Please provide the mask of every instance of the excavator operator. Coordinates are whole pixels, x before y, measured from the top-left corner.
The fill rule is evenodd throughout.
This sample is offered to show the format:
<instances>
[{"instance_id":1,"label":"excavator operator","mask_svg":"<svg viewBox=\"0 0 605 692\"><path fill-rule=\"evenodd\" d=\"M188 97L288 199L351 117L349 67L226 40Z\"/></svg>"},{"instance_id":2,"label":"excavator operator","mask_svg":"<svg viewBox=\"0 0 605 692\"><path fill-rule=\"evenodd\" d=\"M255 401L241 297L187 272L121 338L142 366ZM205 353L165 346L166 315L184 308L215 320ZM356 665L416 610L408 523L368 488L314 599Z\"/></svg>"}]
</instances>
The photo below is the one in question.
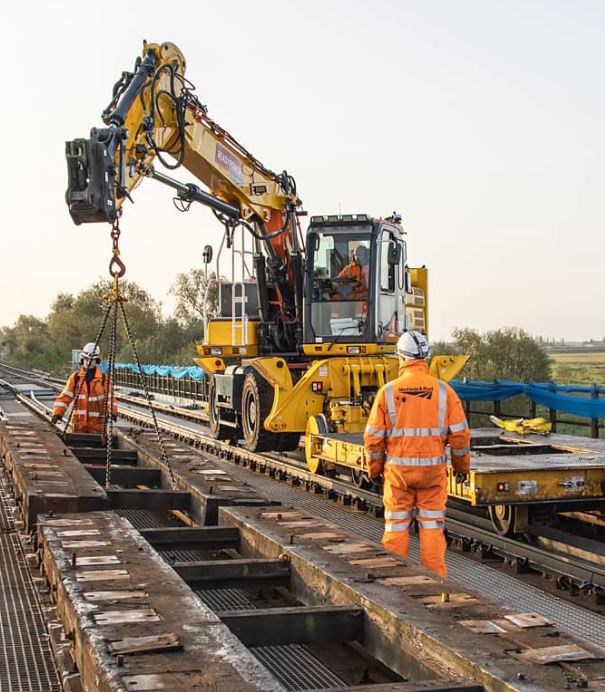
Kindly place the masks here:
<instances>
[{"instance_id":1,"label":"excavator operator","mask_svg":"<svg viewBox=\"0 0 605 692\"><path fill-rule=\"evenodd\" d=\"M463 482L470 469L470 433L462 405L456 393L447 383L429 375L427 361L429 347L425 337L419 332L409 331L400 335L396 349L400 362L400 376L383 386L377 393L364 434L365 449L371 478L376 479L383 475L384 485L383 497L385 524L383 543L387 550L407 558L409 547L409 528L416 508L419 531L421 565L447 578L445 561L446 543L443 531L447 496L446 445L450 444L452 465L458 482Z\"/></svg>"},{"instance_id":2,"label":"excavator operator","mask_svg":"<svg viewBox=\"0 0 605 692\"><path fill-rule=\"evenodd\" d=\"M342 295L340 299L355 300L362 300L367 302L368 297L370 249L363 245L358 245L355 249L353 255L353 260L343 268L333 280L337 287L337 291Z\"/></svg>"}]
</instances>

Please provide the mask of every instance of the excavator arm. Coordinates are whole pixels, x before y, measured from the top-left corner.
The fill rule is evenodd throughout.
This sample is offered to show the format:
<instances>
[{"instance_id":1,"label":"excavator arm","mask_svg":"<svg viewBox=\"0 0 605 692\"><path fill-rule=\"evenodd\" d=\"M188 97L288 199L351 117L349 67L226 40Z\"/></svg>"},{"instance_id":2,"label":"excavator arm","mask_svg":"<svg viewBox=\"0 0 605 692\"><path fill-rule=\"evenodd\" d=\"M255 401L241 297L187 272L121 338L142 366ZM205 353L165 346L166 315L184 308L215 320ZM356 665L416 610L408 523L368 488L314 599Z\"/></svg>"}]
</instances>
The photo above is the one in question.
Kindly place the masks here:
<instances>
[{"instance_id":1,"label":"excavator arm","mask_svg":"<svg viewBox=\"0 0 605 692\"><path fill-rule=\"evenodd\" d=\"M248 221L256 219L265 224L278 221L284 222L289 207L300 205L287 175L278 175L267 169L220 126L209 118L207 110L192 92L185 78L185 59L179 49L172 43L145 44L142 60L137 61L136 70L116 85L114 99L103 115L106 128L93 128L90 140L79 139L67 143L69 178L67 202L75 224L99 221L114 221L123 203L144 176L153 176L153 163L158 155L167 167L176 168L182 165L209 188L212 195L234 208L219 207ZM167 153L175 161L168 163L165 157Z\"/></svg>"},{"instance_id":2,"label":"excavator arm","mask_svg":"<svg viewBox=\"0 0 605 692\"><path fill-rule=\"evenodd\" d=\"M257 239L256 271L260 285L267 284L259 305L265 321L275 320L275 304L279 305L279 319L288 324L300 323L302 312L302 258L296 213L301 204L297 196L294 180L286 173L276 174L267 168L212 119L185 78L186 59L173 43L145 44L142 57L138 59L133 73L125 73L115 87L112 101L103 113L104 128L92 128L89 139L77 139L67 143L68 187L66 199L74 223L106 222L114 223L120 215L126 201L143 178L151 177L173 187L183 202L200 202L211 208L231 233L237 224L246 227ZM168 169L184 167L210 191L201 190L196 184L183 184L154 168L157 159Z\"/></svg>"}]
</instances>

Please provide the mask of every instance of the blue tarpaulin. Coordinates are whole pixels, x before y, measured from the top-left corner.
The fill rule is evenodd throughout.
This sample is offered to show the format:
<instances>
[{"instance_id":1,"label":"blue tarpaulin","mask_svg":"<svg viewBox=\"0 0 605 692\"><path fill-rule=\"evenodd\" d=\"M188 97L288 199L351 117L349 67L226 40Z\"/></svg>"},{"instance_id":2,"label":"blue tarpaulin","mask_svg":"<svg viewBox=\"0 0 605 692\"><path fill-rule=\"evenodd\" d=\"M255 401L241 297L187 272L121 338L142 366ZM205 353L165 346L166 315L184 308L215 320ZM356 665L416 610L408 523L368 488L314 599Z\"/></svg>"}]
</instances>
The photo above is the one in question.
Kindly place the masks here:
<instances>
[{"instance_id":1,"label":"blue tarpaulin","mask_svg":"<svg viewBox=\"0 0 605 692\"><path fill-rule=\"evenodd\" d=\"M605 399L596 399L596 394L605 395L605 387L594 385L560 385L553 382L541 383L522 383L506 380L497 380L493 382L452 380L451 384L463 401L501 401L522 394L537 404L581 417L605 419ZM194 366L141 365L141 370L147 376L157 375L179 379L186 378L198 381L205 379L205 374L201 367ZM116 364L116 370L128 370L136 374L137 366L131 362L126 364ZM101 367L107 372L107 364L103 363Z\"/></svg>"},{"instance_id":2,"label":"blue tarpaulin","mask_svg":"<svg viewBox=\"0 0 605 692\"><path fill-rule=\"evenodd\" d=\"M164 377L171 377L177 379L187 378L198 381L204 379L205 375L203 369L198 366L180 366L150 365L146 364L141 366L141 371L147 376L158 375ZM137 367L135 363L117 364L115 366L116 370L127 370L133 373L137 374ZM101 367L107 373L107 364L103 363Z\"/></svg>"},{"instance_id":3,"label":"blue tarpaulin","mask_svg":"<svg viewBox=\"0 0 605 692\"><path fill-rule=\"evenodd\" d=\"M543 383L522 383L504 380L498 380L494 382L468 381L453 380L451 383L461 399L467 401L500 401L520 394L524 394L535 403L567 413L588 418L605 418L605 399L592 398L598 394L605 394L605 388L599 386L579 385L559 385L553 382Z\"/></svg>"}]
</instances>

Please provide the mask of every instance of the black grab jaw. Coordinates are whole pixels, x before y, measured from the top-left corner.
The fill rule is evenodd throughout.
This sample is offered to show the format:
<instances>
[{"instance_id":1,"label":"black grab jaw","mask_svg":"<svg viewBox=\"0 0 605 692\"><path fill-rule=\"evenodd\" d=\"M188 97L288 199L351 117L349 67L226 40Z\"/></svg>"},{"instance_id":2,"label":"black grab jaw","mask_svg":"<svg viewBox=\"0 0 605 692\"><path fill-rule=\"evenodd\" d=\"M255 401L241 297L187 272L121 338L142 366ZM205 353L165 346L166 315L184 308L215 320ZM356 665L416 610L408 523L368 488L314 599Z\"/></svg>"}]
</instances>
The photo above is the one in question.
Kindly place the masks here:
<instances>
[{"instance_id":1,"label":"black grab jaw","mask_svg":"<svg viewBox=\"0 0 605 692\"><path fill-rule=\"evenodd\" d=\"M120 137L122 128L111 127L102 129L92 128L90 139L76 139L66 143L66 155L68 170L68 187L66 193L66 200L70 214L75 224L98 222L113 222L117 217L117 210L115 200L115 180L116 172L114 156Z\"/></svg>"}]
</instances>

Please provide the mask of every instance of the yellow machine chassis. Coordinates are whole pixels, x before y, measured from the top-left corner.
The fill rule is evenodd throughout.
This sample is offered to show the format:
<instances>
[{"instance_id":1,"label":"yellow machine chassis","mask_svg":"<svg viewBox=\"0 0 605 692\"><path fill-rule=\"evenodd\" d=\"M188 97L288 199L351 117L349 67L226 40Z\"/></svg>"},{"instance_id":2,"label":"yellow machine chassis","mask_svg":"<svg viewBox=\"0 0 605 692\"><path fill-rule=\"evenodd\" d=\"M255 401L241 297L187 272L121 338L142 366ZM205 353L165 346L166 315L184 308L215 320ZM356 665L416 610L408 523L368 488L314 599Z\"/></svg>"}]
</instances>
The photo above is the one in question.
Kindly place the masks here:
<instances>
[{"instance_id":1,"label":"yellow machine chassis","mask_svg":"<svg viewBox=\"0 0 605 692\"><path fill-rule=\"evenodd\" d=\"M594 450L574 448L578 455L572 454L565 458L566 463L555 468L546 461L541 468L523 468L523 456L511 461L507 458L510 467L491 470L481 469L481 457L471 457L471 470L465 483L457 483L452 467L448 466L448 496L464 501L473 506L490 506L520 503L531 504L553 503L577 500L599 500L605 498L605 457L601 457L595 461ZM361 435L342 435L318 432L322 429L322 421L314 417L309 420L305 437L305 450L307 465L314 473L319 471L332 472L337 466L350 468L355 471L367 474L368 470ZM559 451L568 451L562 446Z\"/></svg>"},{"instance_id":2,"label":"yellow machine chassis","mask_svg":"<svg viewBox=\"0 0 605 692\"><path fill-rule=\"evenodd\" d=\"M493 471L486 472L478 469L471 469L467 482L463 484L457 483L448 467L448 495L468 502L473 506L484 506L517 503L530 503L557 502L579 499L595 499L604 498L603 485L605 481L605 463L601 468L584 466L579 464L563 469L551 469L547 468L529 473L525 470ZM582 479L582 484L574 486L573 478ZM506 484L510 490L504 491L498 489L501 484ZM531 490L535 482L535 493Z\"/></svg>"}]
</instances>

